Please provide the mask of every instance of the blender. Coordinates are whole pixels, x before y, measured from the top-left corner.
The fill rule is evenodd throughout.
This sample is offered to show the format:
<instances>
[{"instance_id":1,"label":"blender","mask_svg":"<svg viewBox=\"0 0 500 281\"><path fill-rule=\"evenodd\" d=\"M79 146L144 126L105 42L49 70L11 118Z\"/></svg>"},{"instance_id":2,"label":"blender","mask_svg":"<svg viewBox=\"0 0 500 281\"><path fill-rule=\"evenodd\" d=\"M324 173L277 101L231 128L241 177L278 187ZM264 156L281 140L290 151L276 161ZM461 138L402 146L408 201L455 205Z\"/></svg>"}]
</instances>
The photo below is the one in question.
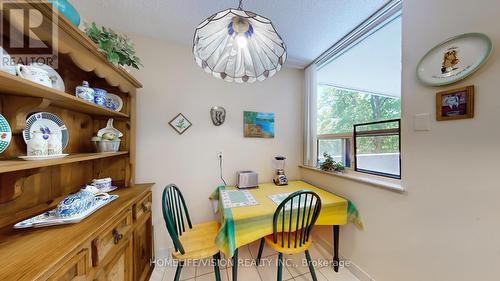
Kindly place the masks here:
<instances>
[{"instance_id":1,"label":"blender","mask_svg":"<svg viewBox=\"0 0 500 281\"><path fill-rule=\"evenodd\" d=\"M274 183L279 186L287 185L288 183L288 181L286 177L284 169L285 165L285 159L287 159L283 156L276 156L275 159L276 160L275 163L277 169L276 174L273 180Z\"/></svg>"}]
</instances>

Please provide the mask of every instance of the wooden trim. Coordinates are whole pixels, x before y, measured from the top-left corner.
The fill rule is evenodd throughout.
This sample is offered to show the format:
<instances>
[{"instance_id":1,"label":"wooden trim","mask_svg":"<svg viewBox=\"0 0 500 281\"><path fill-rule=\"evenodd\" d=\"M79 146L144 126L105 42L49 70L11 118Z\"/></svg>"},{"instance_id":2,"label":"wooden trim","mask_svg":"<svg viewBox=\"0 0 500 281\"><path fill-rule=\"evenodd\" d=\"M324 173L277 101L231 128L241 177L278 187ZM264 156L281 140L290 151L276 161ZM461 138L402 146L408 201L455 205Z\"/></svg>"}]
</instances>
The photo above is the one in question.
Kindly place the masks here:
<instances>
[{"instance_id":1,"label":"wooden trim","mask_svg":"<svg viewBox=\"0 0 500 281\"><path fill-rule=\"evenodd\" d=\"M439 121L457 120L462 119L468 119L474 117L474 96L475 92L474 85L470 85L468 86L454 89L438 92L436 94L436 120ZM442 96L452 94L458 92L466 92L467 96L467 100L466 115L448 116L442 116Z\"/></svg>"},{"instance_id":2,"label":"wooden trim","mask_svg":"<svg viewBox=\"0 0 500 281\"><path fill-rule=\"evenodd\" d=\"M0 161L0 173L5 173L15 171L26 170L58 165L66 164L70 163L100 159L119 156L128 154L128 151L120 151L118 152L94 153L80 153L69 155L66 157L59 159L50 160L32 161L28 161L20 159L4 160Z\"/></svg>"}]
</instances>

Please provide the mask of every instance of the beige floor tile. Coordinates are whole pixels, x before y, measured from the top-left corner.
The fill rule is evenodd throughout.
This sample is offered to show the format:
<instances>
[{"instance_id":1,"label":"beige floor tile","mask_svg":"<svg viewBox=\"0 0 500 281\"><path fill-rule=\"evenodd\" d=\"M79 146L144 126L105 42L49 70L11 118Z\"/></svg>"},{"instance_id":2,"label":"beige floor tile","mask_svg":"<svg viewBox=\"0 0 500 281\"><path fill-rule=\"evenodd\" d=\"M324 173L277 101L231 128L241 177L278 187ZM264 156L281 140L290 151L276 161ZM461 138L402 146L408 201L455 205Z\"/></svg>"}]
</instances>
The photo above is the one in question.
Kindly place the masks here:
<instances>
[{"instance_id":1,"label":"beige floor tile","mask_svg":"<svg viewBox=\"0 0 500 281\"><path fill-rule=\"evenodd\" d=\"M164 267L155 267L152 274L151 275L149 280L152 281L162 281L165 269Z\"/></svg>"},{"instance_id":2,"label":"beige floor tile","mask_svg":"<svg viewBox=\"0 0 500 281\"><path fill-rule=\"evenodd\" d=\"M195 281L215 281L215 274L216 273L212 272L211 273L199 276L199 275L196 276ZM228 278L226 270L222 269L224 270L220 270L221 276L221 281L228 281ZM257 279L256 281L258 281Z\"/></svg>"},{"instance_id":3,"label":"beige floor tile","mask_svg":"<svg viewBox=\"0 0 500 281\"><path fill-rule=\"evenodd\" d=\"M258 240L253 242L248 246L253 257L255 258L257 257L260 243L260 240ZM276 251L275 251L268 246L266 245L264 245L264 247L262 257L264 257L272 255L277 254Z\"/></svg>"},{"instance_id":4,"label":"beige floor tile","mask_svg":"<svg viewBox=\"0 0 500 281\"><path fill-rule=\"evenodd\" d=\"M309 272L309 269L307 265L307 261L304 253L298 253L300 254L288 255L284 255L285 262L286 268L290 273L293 277L299 276Z\"/></svg>"},{"instance_id":5,"label":"beige floor tile","mask_svg":"<svg viewBox=\"0 0 500 281\"><path fill-rule=\"evenodd\" d=\"M294 281L313 281L312 277L310 273L306 273L306 274L295 277L294 276ZM316 272L317 280L320 281L329 281L327 278L320 273L318 272ZM339 281L336 279L334 279L330 281Z\"/></svg>"},{"instance_id":6,"label":"beige floor tile","mask_svg":"<svg viewBox=\"0 0 500 281\"><path fill-rule=\"evenodd\" d=\"M319 272L323 275L330 281L360 281L346 268L340 268L338 273L334 271L333 267L326 267L319 270Z\"/></svg>"},{"instance_id":7,"label":"beige floor tile","mask_svg":"<svg viewBox=\"0 0 500 281\"><path fill-rule=\"evenodd\" d=\"M262 259L261 265L257 267L257 269L261 278L261 280L265 281L272 280L276 280L277 276L277 255L272 255L274 256L269 256ZM283 280L287 280L292 279L292 276L285 267L283 267L282 276L283 276Z\"/></svg>"},{"instance_id":8,"label":"beige floor tile","mask_svg":"<svg viewBox=\"0 0 500 281\"><path fill-rule=\"evenodd\" d=\"M260 276L255 266L239 266L238 269L237 281L257 281L261 280ZM228 281L232 281L232 268L227 268Z\"/></svg>"},{"instance_id":9,"label":"beige floor tile","mask_svg":"<svg viewBox=\"0 0 500 281\"><path fill-rule=\"evenodd\" d=\"M203 259L205 260L201 260L196 268L196 276L200 276L205 274L212 273L214 272L214 268L212 262L211 264L211 259Z\"/></svg>"}]
</instances>

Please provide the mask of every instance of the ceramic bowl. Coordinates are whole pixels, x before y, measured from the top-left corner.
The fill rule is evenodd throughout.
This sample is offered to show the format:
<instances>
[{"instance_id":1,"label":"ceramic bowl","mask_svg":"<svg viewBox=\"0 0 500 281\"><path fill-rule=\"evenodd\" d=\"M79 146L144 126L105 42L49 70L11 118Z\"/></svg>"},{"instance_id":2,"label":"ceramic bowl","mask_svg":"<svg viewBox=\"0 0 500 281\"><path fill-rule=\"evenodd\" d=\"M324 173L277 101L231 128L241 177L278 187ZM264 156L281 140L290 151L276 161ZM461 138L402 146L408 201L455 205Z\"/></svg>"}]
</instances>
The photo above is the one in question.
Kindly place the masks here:
<instances>
[{"instance_id":1,"label":"ceramic bowl","mask_svg":"<svg viewBox=\"0 0 500 281\"><path fill-rule=\"evenodd\" d=\"M57 216L62 217L69 217L77 215L91 208L95 203L96 199L95 195L91 192L82 190L74 194L68 196L59 203L57 207L56 212Z\"/></svg>"},{"instance_id":2,"label":"ceramic bowl","mask_svg":"<svg viewBox=\"0 0 500 281\"><path fill-rule=\"evenodd\" d=\"M110 178L104 178L102 179L96 179L92 180L92 181L91 185L100 189L107 188L108 188L112 186L112 179Z\"/></svg>"},{"instance_id":3,"label":"ceramic bowl","mask_svg":"<svg viewBox=\"0 0 500 281\"><path fill-rule=\"evenodd\" d=\"M107 91L103 89L97 88L93 88L94 92L94 103L102 106L106 106L106 99Z\"/></svg>"}]
</instances>

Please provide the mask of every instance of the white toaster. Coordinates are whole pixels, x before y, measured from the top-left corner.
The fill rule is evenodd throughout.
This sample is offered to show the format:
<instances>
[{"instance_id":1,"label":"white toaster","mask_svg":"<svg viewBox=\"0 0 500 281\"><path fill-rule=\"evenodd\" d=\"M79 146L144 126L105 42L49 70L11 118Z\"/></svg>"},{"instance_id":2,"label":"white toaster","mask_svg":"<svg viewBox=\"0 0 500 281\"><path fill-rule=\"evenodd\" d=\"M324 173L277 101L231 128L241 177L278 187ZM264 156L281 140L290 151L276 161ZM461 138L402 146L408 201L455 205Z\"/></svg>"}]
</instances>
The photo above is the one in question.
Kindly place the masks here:
<instances>
[{"instance_id":1,"label":"white toaster","mask_svg":"<svg viewBox=\"0 0 500 281\"><path fill-rule=\"evenodd\" d=\"M252 171L239 171L241 172L237 172L237 182L236 186L241 189L246 188L253 188L258 187L258 175L256 172Z\"/></svg>"}]
</instances>

